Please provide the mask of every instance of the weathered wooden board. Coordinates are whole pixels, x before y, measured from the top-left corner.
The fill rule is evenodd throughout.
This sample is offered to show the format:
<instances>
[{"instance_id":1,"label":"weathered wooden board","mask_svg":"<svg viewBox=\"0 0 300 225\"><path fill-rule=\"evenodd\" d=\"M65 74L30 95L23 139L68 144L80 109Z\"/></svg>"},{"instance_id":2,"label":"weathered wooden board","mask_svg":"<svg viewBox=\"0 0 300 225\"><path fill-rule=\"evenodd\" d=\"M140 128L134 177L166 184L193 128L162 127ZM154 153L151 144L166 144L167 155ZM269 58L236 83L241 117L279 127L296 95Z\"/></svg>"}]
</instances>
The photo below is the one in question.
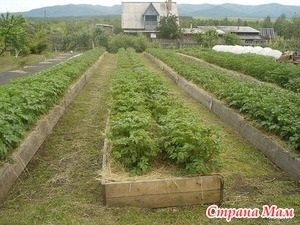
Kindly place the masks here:
<instances>
[{"instance_id":1,"label":"weathered wooden board","mask_svg":"<svg viewBox=\"0 0 300 225\"><path fill-rule=\"evenodd\" d=\"M142 181L133 181L102 183L104 204L107 206L127 206L134 207L153 208L170 207L192 205L208 203L209 204L221 202L223 197L223 178L219 175L214 175L210 176L203 176L187 178L178 178Z\"/></svg>"}]
</instances>

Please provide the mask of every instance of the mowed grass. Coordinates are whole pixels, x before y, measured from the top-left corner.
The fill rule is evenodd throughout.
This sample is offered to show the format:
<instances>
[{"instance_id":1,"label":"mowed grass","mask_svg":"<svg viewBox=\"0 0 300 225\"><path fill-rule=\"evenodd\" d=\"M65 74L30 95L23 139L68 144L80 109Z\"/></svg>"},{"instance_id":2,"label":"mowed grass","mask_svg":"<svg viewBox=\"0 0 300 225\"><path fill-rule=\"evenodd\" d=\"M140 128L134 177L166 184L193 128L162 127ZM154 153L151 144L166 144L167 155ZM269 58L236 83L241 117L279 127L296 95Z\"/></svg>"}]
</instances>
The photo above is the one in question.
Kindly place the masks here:
<instances>
[{"instance_id":1,"label":"mowed grass","mask_svg":"<svg viewBox=\"0 0 300 225\"><path fill-rule=\"evenodd\" d=\"M102 192L98 178L98 172L101 168L102 159L101 152L104 139L104 134L110 99L111 78L116 64L116 55L108 54L99 68L83 90L76 98L60 122L30 163L27 169L12 189L7 201L0 208L0 224L160 224L228 224L225 219L208 219L205 214L208 205L162 209L114 208L104 207L102 203ZM223 137L221 158L223 166L219 173L223 175L225 181L224 200L220 207L233 208L245 207L261 209L263 205L276 205L283 208L294 208L296 216L293 220L239 219L233 219L234 224L299 224L300 204L300 188L299 183L292 181L257 150L240 137L237 133L176 87L155 65L141 54L142 61L152 70L161 74L166 85L170 88L172 93L182 99L193 112L203 119L203 122L215 126Z\"/></svg>"}]
</instances>

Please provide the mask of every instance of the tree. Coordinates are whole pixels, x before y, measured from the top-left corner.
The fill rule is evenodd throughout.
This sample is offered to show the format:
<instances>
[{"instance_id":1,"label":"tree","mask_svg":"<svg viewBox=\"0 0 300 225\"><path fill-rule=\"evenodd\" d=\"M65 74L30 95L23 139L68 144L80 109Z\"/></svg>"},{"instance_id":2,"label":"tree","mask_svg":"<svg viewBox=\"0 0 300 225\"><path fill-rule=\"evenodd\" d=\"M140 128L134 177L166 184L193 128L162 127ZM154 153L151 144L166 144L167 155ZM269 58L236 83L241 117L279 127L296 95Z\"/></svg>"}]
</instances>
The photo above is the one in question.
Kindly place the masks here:
<instances>
[{"instance_id":1,"label":"tree","mask_svg":"<svg viewBox=\"0 0 300 225\"><path fill-rule=\"evenodd\" d=\"M27 45L29 41L28 42L28 37L26 32L23 30L19 32L18 35L14 36L11 40L11 43L14 49L16 59L19 55L23 50L27 55L29 48Z\"/></svg>"},{"instance_id":2,"label":"tree","mask_svg":"<svg viewBox=\"0 0 300 225\"><path fill-rule=\"evenodd\" d=\"M108 48L109 52L114 53L115 53L121 48L134 48L137 52L141 52L145 51L148 46L148 40L146 36L139 32L137 36L131 35L119 34L115 36L110 40L108 44Z\"/></svg>"},{"instance_id":3,"label":"tree","mask_svg":"<svg viewBox=\"0 0 300 225\"><path fill-rule=\"evenodd\" d=\"M42 28L40 30L35 33L32 39L32 41L31 48L30 48L32 53L36 54L40 54L49 50L49 39L48 39L50 35L49 34L46 29Z\"/></svg>"},{"instance_id":4,"label":"tree","mask_svg":"<svg viewBox=\"0 0 300 225\"><path fill-rule=\"evenodd\" d=\"M280 36L276 36L275 38L268 41L267 44L270 48L279 50L283 51L287 50L285 48L285 42L284 38Z\"/></svg>"},{"instance_id":5,"label":"tree","mask_svg":"<svg viewBox=\"0 0 300 225\"><path fill-rule=\"evenodd\" d=\"M158 36L161 38L172 39L177 39L181 37L181 34L180 29L178 23L178 17L174 15L170 14L168 16L162 17L159 23L157 30L159 32Z\"/></svg>"},{"instance_id":6,"label":"tree","mask_svg":"<svg viewBox=\"0 0 300 225\"><path fill-rule=\"evenodd\" d=\"M228 18L229 17L226 17L221 21L222 25L226 26L230 26L231 24L231 23Z\"/></svg>"},{"instance_id":7,"label":"tree","mask_svg":"<svg viewBox=\"0 0 300 225\"><path fill-rule=\"evenodd\" d=\"M204 45L202 46L210 48L212 47L217 44L218 44L218 34L216 30L212 29L204 33L197 34L195 35L195 39L198 43Z\"/></svg>"},{"instance_id":8,"label":"tree","mask_svg":"<svg viewBox=\"0 0 300 225\"><path fill-rule=\"evenodd\" d=\"M277 18L274 24L274 29L279 36L288 37L287 30L289 26L289 23L287 19L285 14L283 14L278 18Z\"/></svg>"},{"instance_id":9,"label":"tree","mask_svg":"<svg viewBox=\"0 0 300 225\"><path fill-rule=\"evenodd\" d=\"M288 31L291 37L299 38L300 36L300 18L299 16L295 16L293 17L292 17L291 21L291 25L289 27Z\"/></svg>"},{"instance_id":10,"label":"tree","mask_svg":"<svg viewBox=\"0 0 300 225\"><path fill-rule=\"evenodd\" d=\"M94 46L92 47L102 46L106 48L106 49L108 48L108 44L111 34L104 29L100 27L95 27L93 31L93 40Z\"/></svg>"},{"instance_id":11,"label":"tree","mask_svg":"<svg viewBox=\"0 0 300 225\"><path fill-rule=\"evenodd\" d=\"M238 35L230 33L228 33L224 35L224 40L226 45L240 45L241 43L241 41L239 37L238 36Z\"/></svg>"},{"instance_id":12,"label":"tree","mask_svg":"<svg viewBox=\"0 0 300 225\"><path fill-rule=\"evenodd\" d=\"M10 49L10 48L15 50L16 56L17 58L22 49L22 48L26 46L27 38L27 34L24 29L23 24L25 23L25 19L20 15L18 16L10 15L8 12L6 15L2 14L1 13L0 22L0 42L1 40L0 49L0 55L4 54L6 51Z\"/></svg>"},{"instance_id":13,"label":"tree","mask_svg":"<svg viewBox=\"0 0 300 225\"><path fill-rule=\"evenodd\" d=\"M262 24L262 27L265 28L272 28L273 26L273 24L270 17L268 15L264 20Z\"/></svg>"},{"instance_id":14,"label":"tree","mask_svg":"<svg viewBox=\"0 0 300 225\"><path fill-rule=\"evenodd\" d=\"M52 43L52 48L55 52L60 51L61 51L63 44L63 36L62 32L58 29L56 30L51 30L50 39L50 40Z\"/></svg>"}]
</instances>

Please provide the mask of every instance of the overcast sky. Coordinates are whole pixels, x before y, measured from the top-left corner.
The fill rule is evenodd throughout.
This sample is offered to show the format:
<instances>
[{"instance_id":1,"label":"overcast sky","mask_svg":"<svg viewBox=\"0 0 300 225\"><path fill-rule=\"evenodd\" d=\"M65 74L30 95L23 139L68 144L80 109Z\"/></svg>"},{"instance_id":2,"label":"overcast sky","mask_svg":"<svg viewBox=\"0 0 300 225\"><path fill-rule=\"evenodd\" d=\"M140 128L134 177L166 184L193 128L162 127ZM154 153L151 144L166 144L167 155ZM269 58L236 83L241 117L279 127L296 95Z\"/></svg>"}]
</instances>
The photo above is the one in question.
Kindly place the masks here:
<instances>
[{"instance_id":1,"label":"overcast sky","mask_svg":"<svg viewBox=\"0 0 300 225\"><path fill-rule=\"evenodd\" d=\"M117 4L121 4L122 0L4 0L0 0L0 12L18 12L29 11L29 10L43 7L48 6L58 5L75 4L91 4L96 5L111 6ZM173 0L179 4L201 4L205 3L216 4L231 3L247 5L255 5L272 3L276 3L288 5L300 5L300 0ZM151 0L123 0L125 2L151 2ZM164 0L152 0L155 2L166 1Z\"/></svg>"}]
</instances>

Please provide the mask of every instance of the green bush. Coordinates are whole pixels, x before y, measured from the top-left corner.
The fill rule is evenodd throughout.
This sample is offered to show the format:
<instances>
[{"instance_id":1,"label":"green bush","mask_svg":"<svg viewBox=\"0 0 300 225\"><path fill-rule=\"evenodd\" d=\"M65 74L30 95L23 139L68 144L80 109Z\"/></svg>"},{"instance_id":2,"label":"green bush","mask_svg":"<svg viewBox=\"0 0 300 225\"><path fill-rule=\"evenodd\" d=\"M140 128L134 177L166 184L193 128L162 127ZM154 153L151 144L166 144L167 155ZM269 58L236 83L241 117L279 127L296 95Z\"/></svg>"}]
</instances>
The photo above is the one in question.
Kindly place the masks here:
<instances>
[{"instance_id":1,"label":"green bush","mask_svg":"<svg viewBox=\"0 0 300 225\"><path fill-rule=\"evenodd\" d=\"M118 35L114 37L109 41L108 46L108 51L112 53L117 53L120 48L125 48L123 49L131 48L135 49L137 53L138 52L142 52L146 50L149 44L148 40L146 36L142 34L138 34L137 36L132 35L118 34Z\"/></svg>"},{"instance_id":2,"label":"green bush","mask_svg":"<svg viewBox=\"0 0 300 225\"><path fill-rule=\"evenodd\" d=\"M149 42L148 47L149 48L159 48L160 49L161 48L161 44L159 42L155 41L151 42Z\"/></svg>"}]
</instances>

